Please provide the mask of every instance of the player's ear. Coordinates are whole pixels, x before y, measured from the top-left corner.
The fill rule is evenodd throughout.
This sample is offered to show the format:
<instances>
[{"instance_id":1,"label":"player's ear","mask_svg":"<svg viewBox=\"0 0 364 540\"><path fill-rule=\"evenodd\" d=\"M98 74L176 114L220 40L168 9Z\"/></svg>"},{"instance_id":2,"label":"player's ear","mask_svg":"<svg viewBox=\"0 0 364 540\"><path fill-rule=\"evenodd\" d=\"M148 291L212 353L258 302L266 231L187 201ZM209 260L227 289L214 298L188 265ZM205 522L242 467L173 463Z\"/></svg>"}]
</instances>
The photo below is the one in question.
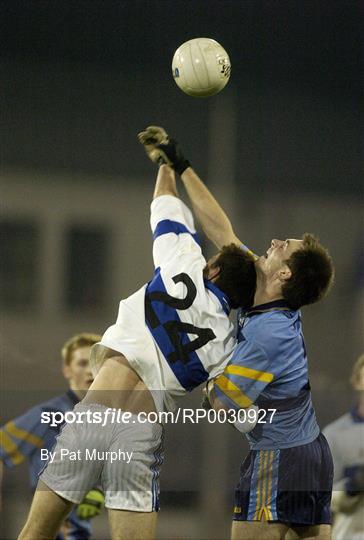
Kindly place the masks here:
<instances>
[{"instance_id":1,"label":"player's ear","mask_svg":"<svg viewBox=\"0 0 364 540\"><path fill-rule=\"evenodd\" d=\"M210 281L216 280L219 276L221 270L219 266L210 266L208 270L207 279L212 280Z\"/></svg>"},{"instance_id":2,"label":"player's ear","mask_svg":"<svg viewBox=\"0 0 364 540\"><path fill-rule=\"evenodd\" d=\"M288 265L286 264L284 264L278 272L278 279L282 282L286 281L290 279L292 275L292 273Z\"/></svg>"},{"instance_id":3,"label":"player's ear","mask_svg":"<svg viewBox=\"0 0 364 540\"><path fill-rule=\"evenodd\" d=\"M71 373L70 366L66 364L65 363L62 367L62 371L63 375L66 379L70 379L71 377Z\"/></svg>"}]
</instances>

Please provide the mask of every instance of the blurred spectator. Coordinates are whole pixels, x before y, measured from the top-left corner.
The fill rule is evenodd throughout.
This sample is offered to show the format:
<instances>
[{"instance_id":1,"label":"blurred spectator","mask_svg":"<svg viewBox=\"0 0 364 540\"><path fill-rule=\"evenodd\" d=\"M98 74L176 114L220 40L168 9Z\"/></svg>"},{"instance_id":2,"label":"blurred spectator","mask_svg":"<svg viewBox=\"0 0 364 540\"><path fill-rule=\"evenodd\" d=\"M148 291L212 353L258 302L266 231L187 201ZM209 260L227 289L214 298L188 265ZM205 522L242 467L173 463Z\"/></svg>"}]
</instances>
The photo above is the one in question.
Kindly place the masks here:
<instances>
[{"instance_id":1,"label":"blurred spectator","mask_svg":"<svg viewBox=\"0 0 364 540\"><path fill-rule=\"evenodd\" d=\"M324 429L324 433L330 445L334 461L334 488L332 502L332 508L334 515L333 540L364 540L364 354L358 358L353 367L350 382L357 395L356 403L353 409L330 424Z\"/></svg>"},{"instance_id":2,"label":"blurred spectator","mask_svg":"<svg viewBox=\"0 0 364 540\"><path fill-rule=\"evenodd\" d=\"M31 489L34 491L37 485L39 472L43 469L45 463L41 458L41 449L51 450L54 446L57 437L62 426L53 427L48 423L41 423L41 414L45 411L59 411L64 413L73 409L74 405L82 399L93 380L89 363L89 358L92 345L101 340L101 336L88 333L83 333L70 338L62 348L63 367L62 371L69 384L69 390L63 394L36 405L20 416L6 423L0 430L0 491L4 465L8 469L28 459L29 477ZM74 508L64 522L56 540L87 540L91 534L90 518L94 517L99 514L103 505L103 495L98 489L93 489L87 494L82 502L78 507Z\"/></svg>"}]
</instances>

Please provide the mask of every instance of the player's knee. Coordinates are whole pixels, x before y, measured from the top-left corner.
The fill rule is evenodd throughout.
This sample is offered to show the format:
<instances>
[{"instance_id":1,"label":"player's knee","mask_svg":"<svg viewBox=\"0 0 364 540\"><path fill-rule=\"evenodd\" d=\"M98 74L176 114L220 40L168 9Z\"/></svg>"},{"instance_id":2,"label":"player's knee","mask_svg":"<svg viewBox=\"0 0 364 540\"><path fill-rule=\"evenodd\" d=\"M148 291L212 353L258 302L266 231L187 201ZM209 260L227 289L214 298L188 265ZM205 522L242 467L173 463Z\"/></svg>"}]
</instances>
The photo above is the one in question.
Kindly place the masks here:
<instances>
[{"instance_id":1,"label":"player's knee","mask_svg":"<svg viewBox=\"0 0 364 540\"><path fill-rule=\"evenodd\" d=\"M54 536L44 535L41 530L40 532L36 525L34 527L33 524L28 521L24 526L22 530L19 535L17 540L51 540Z\"/></svg>"},{"instance_id":2,"label":"player's knee","mask_svg":"<svg viewBox=\"0 0 364 540\"><path fill-rule=\"evenodd\" d=\"M331 525L313 525L311 526L302 526L292 527L297 536L301 540L331 540Z\"/></svg>"},{"instance_id":3,"label":"player's knee","mask_svg":"<svg viewBox=\"0 0 364 540\"><path fill-rule=\"evenodd\" d=\"M146 540L154 540L156 535L157 512L137 512L122 510L115 510L109 509L108 514L112 540L122 540L126 539L131 540L137 540L141 539Z\"/></svg>"},{"instance_id":4,"label":"player's knee","mask_svg":"<svg viewBox=\"0 0 364 540\"><path fill-rule=\"evenodd\" d=\"M288 527L282 524L275 523L259 522L235 521L234 520L232 528L231 540L257 540L259 537L259 540L286 540L286 535Z\"/></svg>"}]
</instances>

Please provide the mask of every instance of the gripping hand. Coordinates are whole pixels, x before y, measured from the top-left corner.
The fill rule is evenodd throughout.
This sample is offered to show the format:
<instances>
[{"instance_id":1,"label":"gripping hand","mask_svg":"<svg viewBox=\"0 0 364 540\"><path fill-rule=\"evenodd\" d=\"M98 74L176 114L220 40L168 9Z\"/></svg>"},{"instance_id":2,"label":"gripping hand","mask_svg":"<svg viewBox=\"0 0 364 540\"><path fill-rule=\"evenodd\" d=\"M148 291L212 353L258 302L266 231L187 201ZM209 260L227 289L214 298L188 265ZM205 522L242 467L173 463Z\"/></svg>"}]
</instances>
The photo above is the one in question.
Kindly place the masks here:
<instances>
[{"instance_id":1,"label":"gripping hand","mask_svg":"<svg viewBox=\"0 0 364 540\"><path fill-rule=\"evenodd\" d=\"M77 516L81 519L91 519L100 514L104 504L104 496L102 492L97 489L91 489L85 496L77 508Z\"/></svg>"},{"instance_id":2,"label":"gripping hand","mask_svg":"<svg viewBox=\"0 0 364 540\"><path fill-rule=\"evenodd\" d=\"M172 167L180 176L190 165L189 161L184 156L177 142L169 137L165 130L161 127L155 126L150 126L138 134L138 139L144 146L148 157L154 162L160 164L166 164Z\"/></svg>"},{"instance_id":3,"label":"gripping hand","mask_svg":"<svg viewBox=\"0 0 364 540\"><path fill-rule=\"evenodd\" d=\"M212 409L211 403L210 403L206 388L207 387L205 387L202 392L202 396L201 407L203 409L208 410Z\"/></svg>"},{"instance_id":4,"label":"gripping hand","mask_svg":"<svg viewBox=\"0 0 364 540\"><path fill-rule=\"evenodd\" d=\"M212 404L210 400L210 393L212 389L213 383L214 385L214 379L209 379L211 380L208 380L202 392L202 397L201 408L208 410L213 408Z\"/></svg>"}]
</instances>

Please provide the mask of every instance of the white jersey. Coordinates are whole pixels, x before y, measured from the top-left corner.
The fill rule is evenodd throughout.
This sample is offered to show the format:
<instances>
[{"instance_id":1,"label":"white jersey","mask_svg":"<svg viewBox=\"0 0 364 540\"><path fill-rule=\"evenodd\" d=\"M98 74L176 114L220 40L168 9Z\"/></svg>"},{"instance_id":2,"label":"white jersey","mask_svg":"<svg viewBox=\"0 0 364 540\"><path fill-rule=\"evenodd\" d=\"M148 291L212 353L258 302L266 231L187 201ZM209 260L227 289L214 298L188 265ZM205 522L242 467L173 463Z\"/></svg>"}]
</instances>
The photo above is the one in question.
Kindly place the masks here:
<instances>
[{"instance_id":1,"label":"white jersey","mask_svg":"<svg viewBox=\"0 0 364 540\"><path fill-rule=\"evenodd\" d=\"M203 382L220 374L231 357L235 345L234 328L228 317L230 310L228 297L210 281L204 280L203 271L206 263L197 240L192 213L179 198L169 195L163 195L153 200L151 207L151 226L154 240L153 253L155 271L153 279L131 296L121 301L116 323L107 329L100 343L123 354L153 394L158 409L174 410L174 398L183 395ZM95 375L102 361L96 349L91 358L91 365Z\"/></svg>"},{"instance_id":2,"label":"white jersey","mask_svg":"<svg viewBox=\"0 0 364 540\"><path fill-rule=\"evenodd\" d=\"M355 497L346 497L347 511L342 511L345 494L345 484L358 466L364 466L364 423L363 419L359 417L355 410L352 411L340 417L325 428L323 432L328 441L332 453L334 464L334 480L332 506L334 513L337 507L338 510L335 517L332 536L334 540L364 540L364 493Z\"/></svg>"}]
</instances>

